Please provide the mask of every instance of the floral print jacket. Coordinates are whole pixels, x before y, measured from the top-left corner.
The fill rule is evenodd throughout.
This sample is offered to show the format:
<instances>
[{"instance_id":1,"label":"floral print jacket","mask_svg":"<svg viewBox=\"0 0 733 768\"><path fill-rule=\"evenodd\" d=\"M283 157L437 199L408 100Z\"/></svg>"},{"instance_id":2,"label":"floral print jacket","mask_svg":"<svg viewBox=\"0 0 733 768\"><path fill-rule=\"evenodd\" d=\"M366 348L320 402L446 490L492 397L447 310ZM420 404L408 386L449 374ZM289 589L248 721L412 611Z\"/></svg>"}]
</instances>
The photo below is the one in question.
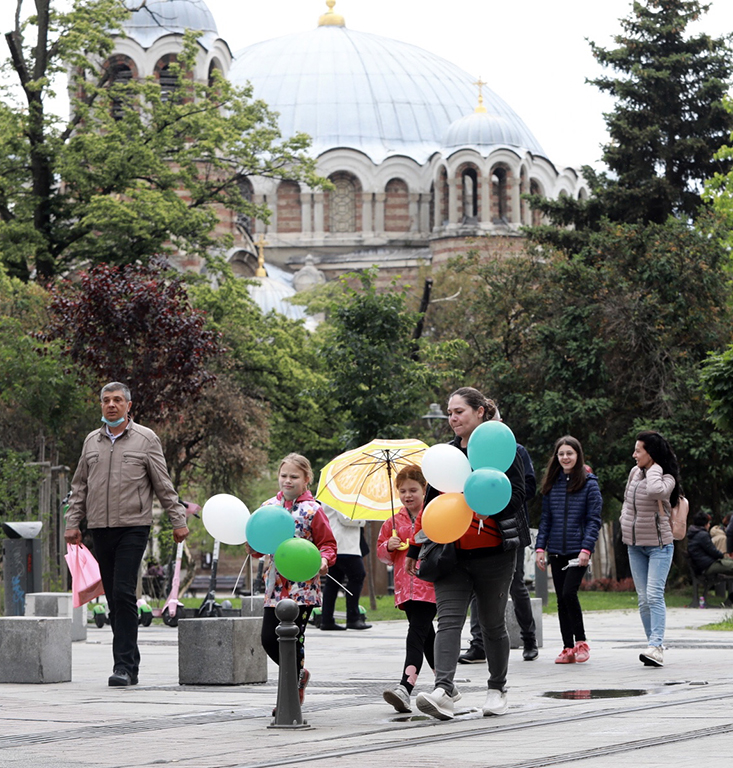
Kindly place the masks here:
<instances>
[{"instance_id":1,"label":"floral print jacket","mask_svg":"<svg viewBox=\"0 0 733 768\"><path fill-rule=\"evenodd\" d=\"M293 501L286 501L281 492L264 502L261 506L274 505L281 505L290 512L295 522L295 536L312 541L331 567L336 562L337 545L327 517L320 504L315 500L309 490ZM289 598L302 605L320 606L322 602L322 594L320 584L321 578L318 574L311 580L304 582L292 582L284 578L276 569L272 555L266 555L264 572L265 588L264 607L274 607L280 600Z\"/></svg>"}]
</instances>

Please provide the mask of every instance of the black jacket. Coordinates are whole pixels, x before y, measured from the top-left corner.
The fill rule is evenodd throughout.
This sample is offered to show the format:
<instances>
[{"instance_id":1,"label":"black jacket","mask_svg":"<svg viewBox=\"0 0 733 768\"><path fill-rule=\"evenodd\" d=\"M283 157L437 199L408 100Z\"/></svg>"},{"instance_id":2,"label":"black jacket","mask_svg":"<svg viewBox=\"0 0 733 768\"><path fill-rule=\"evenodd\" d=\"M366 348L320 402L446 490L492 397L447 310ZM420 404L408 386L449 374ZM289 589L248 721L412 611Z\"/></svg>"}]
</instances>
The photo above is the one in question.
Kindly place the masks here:
<instances>
[{"instance_id":1,"label":"black jacket","mask_svg":"<svg viewBox=\"0 0 733 768\"><path fill-rule=\"evenodd\" d=\"M716 548L708 531L692 524L688 529L688 553L691 563L694 572L699 575L704 574L713 563L723 558L723 553Z\"/></svg>"}]
</instances>

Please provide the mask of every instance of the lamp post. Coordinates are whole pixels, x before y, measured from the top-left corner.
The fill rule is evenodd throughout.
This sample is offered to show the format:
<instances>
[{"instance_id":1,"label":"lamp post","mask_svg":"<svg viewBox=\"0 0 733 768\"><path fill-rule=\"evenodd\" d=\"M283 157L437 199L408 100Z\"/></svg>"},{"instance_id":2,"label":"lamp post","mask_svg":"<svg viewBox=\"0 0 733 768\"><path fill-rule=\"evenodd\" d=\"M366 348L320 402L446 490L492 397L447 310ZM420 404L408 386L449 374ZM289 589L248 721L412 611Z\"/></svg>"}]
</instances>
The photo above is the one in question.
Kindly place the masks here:
<instances>
[{"instance_id":1,"label":"lamp post","mask_svg":"<svg viewBox=\"0 0 733 768\"><path fill-rule=\"evenodd\" d=\"M438 403L431 403L427 413L420 418L426 420L433 433L433 437L437 441L443 426L443 422L447 420L448 416L443 413Z\"/></svg>"}]
</instances>

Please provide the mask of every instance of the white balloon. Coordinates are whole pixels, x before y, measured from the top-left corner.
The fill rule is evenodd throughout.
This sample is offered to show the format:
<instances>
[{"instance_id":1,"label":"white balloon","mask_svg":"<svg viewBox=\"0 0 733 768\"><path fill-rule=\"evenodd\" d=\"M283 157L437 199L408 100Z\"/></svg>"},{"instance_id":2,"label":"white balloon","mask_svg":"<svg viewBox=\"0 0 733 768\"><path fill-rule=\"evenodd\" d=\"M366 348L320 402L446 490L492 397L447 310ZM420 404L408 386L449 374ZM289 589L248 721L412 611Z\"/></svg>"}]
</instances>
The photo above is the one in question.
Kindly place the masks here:
<instances>
[{"instance_id":1,"label":"white balloon","mask_svg":"<svg viewBox=\"0 0 733 768\"><path fill-rule=\"evenodd\" d=\"M217 494L208 499L204 505L202 512L202 521L208 533L215 539L225 544L238 545L246 542L246 526L250 513L246 505L238 498L229 494Z\"/></svg>"},{"instance_id":2,"label":"white balloon","mask_svg":"<svg viewBox=\"0 0 733 768\"><path fill-rule=\"evenodd\" d=\"M434 488L445 493L462 493L466 479L471 475L471 468L468 458L460 449L455 446L447 444L437 444L428 448L423 455L421 463L421 469L428 483Z\"/></svg>"}]
</instances>

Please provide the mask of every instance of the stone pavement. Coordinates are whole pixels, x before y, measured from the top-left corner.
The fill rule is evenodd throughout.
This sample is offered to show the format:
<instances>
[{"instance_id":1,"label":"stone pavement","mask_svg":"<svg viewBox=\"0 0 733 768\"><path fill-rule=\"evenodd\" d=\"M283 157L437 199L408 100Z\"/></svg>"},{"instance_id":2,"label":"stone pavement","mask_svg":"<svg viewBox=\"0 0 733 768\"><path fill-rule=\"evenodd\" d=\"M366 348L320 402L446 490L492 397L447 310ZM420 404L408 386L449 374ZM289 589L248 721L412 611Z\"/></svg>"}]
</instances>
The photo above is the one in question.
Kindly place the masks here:
<instances>
[{"instance_id":1,"label":"stone pavement","mask_svg":"<svg viewBox=\"0 0 733 768\"><path fill-rule=\"evenodd\" d=\"M554 665L561 646L556 616L544 616L545 646L536 662L523 662L520 651L512 650L509 674L509 713L499 718L482 718L480 709L485 693L486 673L484 665L459 665L457 682L463 695L454 721L442 722L425 717L415 708L412 715L398 715L380 698L383 690L398 683L406 625L401 622L377 622L370 631L322 632L310 627L306 641L307 665L312 674L303 711L311 729L268 730L277 690L276 669L271 663L268 684L231 687L179 686L177 667L177 630L166 626L140 628L142 663L139 686L114 690L105 684L111 669L111 632L90 625L87 642L73 644L73 682L50 685L0 684L0 768L65 768L72 765L120 768L174 764L186 768L264 768L268 766L355 766L415 768L446 766L473 768L521 768L583 764L592 768L631 767L729 765L733 751L733 633L704 631L697 628L726 614L721 610L673 609L669 611L665 668L645 668L637 659L644 646L639 615L631 611L585 613L592 658L583 665ZM417 690L432 690L429 672L421 675Z\"/></svg>"}]
</instances>

